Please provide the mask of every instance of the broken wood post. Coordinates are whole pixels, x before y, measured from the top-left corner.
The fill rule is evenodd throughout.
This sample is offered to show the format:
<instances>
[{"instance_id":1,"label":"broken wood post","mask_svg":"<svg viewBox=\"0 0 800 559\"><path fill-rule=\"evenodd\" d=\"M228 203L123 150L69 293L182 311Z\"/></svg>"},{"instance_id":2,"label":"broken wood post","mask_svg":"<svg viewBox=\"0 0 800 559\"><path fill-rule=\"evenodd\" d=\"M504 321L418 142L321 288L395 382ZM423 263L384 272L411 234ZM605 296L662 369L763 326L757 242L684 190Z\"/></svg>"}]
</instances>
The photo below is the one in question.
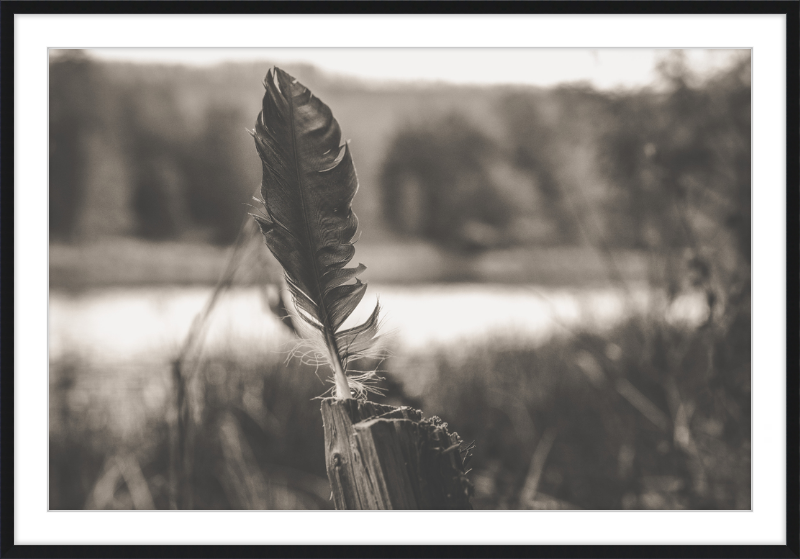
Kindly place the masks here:
<instances>
[{"instance_id":1,"label":"broken wood post","mask_svg":"<svg viewBox=\"0 0 800 559\"><path fill-rule=\"evenodd\" d=\"M398 408L357 399L337 400L329 398L322 400L321 410L324 426L326 467L332 491L335 508L339 510L380 510L399 509L440 510L471 509L472 485L465 475L462 442L457 433L449 433L446 424L437 417L422 420L422 413L409 407Z\"/></svg>"}]
</instances>

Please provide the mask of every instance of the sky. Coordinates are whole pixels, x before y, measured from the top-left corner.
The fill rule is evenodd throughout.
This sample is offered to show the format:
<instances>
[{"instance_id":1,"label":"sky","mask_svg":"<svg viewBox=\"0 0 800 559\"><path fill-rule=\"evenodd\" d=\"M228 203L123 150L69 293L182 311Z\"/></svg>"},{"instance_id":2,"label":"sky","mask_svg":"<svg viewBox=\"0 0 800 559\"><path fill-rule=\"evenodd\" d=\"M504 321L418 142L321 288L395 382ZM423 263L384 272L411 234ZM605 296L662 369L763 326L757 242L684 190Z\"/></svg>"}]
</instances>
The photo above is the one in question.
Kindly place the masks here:
<instances>
[{"instance_id":1,"label":"sky","mask_svg":"<svg viewBox=\"0 0 800 559\"><path fill-rule=\"evenodd\" d=\"M96 57L108 60L120 60L144 63L180 63L202 66L228 61L268 61L276 63L309 63L329 73L357 77L371 81L440 82L487 85L508 84L536 85L546 87L568 82L587 81L599 89L638 87L653 83L657 76L656 65L671 51L660 49L594 49L472 48L309 48L261 49L231 48L227 49L187 48L160 49L152 48L104 48L89 51ZM722 68L730 62L736 51L722 50L689 49L684 51L690 66L701 72Z\"/></svg>"}]
</instances>

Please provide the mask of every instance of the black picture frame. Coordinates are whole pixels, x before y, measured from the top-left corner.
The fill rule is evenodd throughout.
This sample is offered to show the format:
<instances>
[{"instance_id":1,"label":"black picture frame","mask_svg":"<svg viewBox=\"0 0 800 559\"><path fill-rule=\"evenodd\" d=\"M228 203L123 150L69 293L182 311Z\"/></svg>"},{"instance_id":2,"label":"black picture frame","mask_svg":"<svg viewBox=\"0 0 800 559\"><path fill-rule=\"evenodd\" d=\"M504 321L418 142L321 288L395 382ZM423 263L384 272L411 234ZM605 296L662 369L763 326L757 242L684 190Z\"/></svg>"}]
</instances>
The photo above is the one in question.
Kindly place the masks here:
<instances>
[{"instance_id":1,"label":"black picture frame","mask_svg":"<svg viewBox=\"0 0 800 559\"><path fill-rule=\"evenodd\" d=\"M5 1L0 6L0 48L2 144L0 206L0 310L2 314L0 357L0 551L1 557L242 557L524 557L795 557L800 557L800 441L798 400L800 396L798 338L798 315L800 311L798 264L800 241L798 193L800 163L798 159L800 60L800 3L786 1L654 2L568 2L430 2L420 3L388 2L145 2L70 2ZM786 198L787 363L786 382L787 436L787 476L786 545L719 545L475 546L403 546L349 546L107 545L19 545L15 543L14 452L14 350L15 298L14 252L20 250L21 239L14 237L14 131L22 123L14 120L14 16L18 14L84 14L95 13L162 14L185 13L317 13L330 14L403 13L426 14L449 13L520 13L550 14L786 14L787 183Z\"/></svg>"}]
</instances>

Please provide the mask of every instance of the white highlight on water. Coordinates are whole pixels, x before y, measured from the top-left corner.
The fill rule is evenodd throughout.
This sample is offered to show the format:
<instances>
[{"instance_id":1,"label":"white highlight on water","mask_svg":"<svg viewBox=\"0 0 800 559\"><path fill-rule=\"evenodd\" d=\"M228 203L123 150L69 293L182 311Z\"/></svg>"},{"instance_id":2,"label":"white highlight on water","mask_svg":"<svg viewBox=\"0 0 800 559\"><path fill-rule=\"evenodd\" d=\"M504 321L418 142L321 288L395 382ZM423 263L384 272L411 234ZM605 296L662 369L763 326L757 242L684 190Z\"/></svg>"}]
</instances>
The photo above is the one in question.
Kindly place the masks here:
<instances>
[{"instance_id":1,"label":"white highlight on water","mask_svg":"<svg viewBox=\"0 0 800 559\"><path fill-rule=\"evenodd\" d=\"M370 285L365 299L344 327L363 322L374 307L374 298L379 295L385 314L385 331L393 333L392 340L396 351L416 351L432 346L499 336L538 345L552 336L583 328L603 329L612 326L633 312L642 312L657 295L644 288L634 290L628 296L622 290L605 288L584 289L507 285L450 284L417 286ZM202 309L212 289L204 287L148 287L144 288L113 288L91 291L78 295L55 292L50 294L49 345L51 362L68 355L78 355L100 361L168 360L174 358L194 318ZM284 328L269 310L259 287L235 288L223 295L211 317L206 335L205 351L227 350L235 352L284 351L290 338ZM668 320L697 324L705 318L707 309L700 293L681 297L665 311Z\"/></svg>"}]
</instances>

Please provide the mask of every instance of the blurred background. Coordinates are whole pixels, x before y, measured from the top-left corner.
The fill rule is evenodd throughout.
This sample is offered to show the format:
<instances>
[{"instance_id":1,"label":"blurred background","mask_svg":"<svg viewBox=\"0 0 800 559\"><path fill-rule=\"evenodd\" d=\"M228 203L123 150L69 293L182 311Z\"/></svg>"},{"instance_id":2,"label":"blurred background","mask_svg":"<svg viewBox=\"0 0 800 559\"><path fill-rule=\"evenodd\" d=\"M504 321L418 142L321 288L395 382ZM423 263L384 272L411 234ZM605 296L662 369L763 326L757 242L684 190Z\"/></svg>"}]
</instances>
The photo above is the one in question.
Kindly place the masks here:
<instances>
[{"instance_id":1,"label":"blurred background","mask_svg":"<svg viewBox=\"0 0 800 559\"><path fill-rule=\"evenodd\" d=\"M250 134L260 108L265 72L276 62L330 106L350 144L361 185L353 205L361 223L355 261L366 264L367 298L349 321L364 320L377 296L384 310L384 361L365 364L381 370L385 395L370 398L440 416L474 448L470 474L476 509L750 509L750 392L751 76L749 51L487 51L458 53L437 71L436 51L373 51L371 65L354 52L106 49L97 51L51 50L49 65L49 275L49 507L57 509L333 509L325 468L319 396L329 388L327 371L304 364L292 351L296 341L285 313L282 273L247 214L255 209L262 168Z\"/></svg>"}]
</instances>

